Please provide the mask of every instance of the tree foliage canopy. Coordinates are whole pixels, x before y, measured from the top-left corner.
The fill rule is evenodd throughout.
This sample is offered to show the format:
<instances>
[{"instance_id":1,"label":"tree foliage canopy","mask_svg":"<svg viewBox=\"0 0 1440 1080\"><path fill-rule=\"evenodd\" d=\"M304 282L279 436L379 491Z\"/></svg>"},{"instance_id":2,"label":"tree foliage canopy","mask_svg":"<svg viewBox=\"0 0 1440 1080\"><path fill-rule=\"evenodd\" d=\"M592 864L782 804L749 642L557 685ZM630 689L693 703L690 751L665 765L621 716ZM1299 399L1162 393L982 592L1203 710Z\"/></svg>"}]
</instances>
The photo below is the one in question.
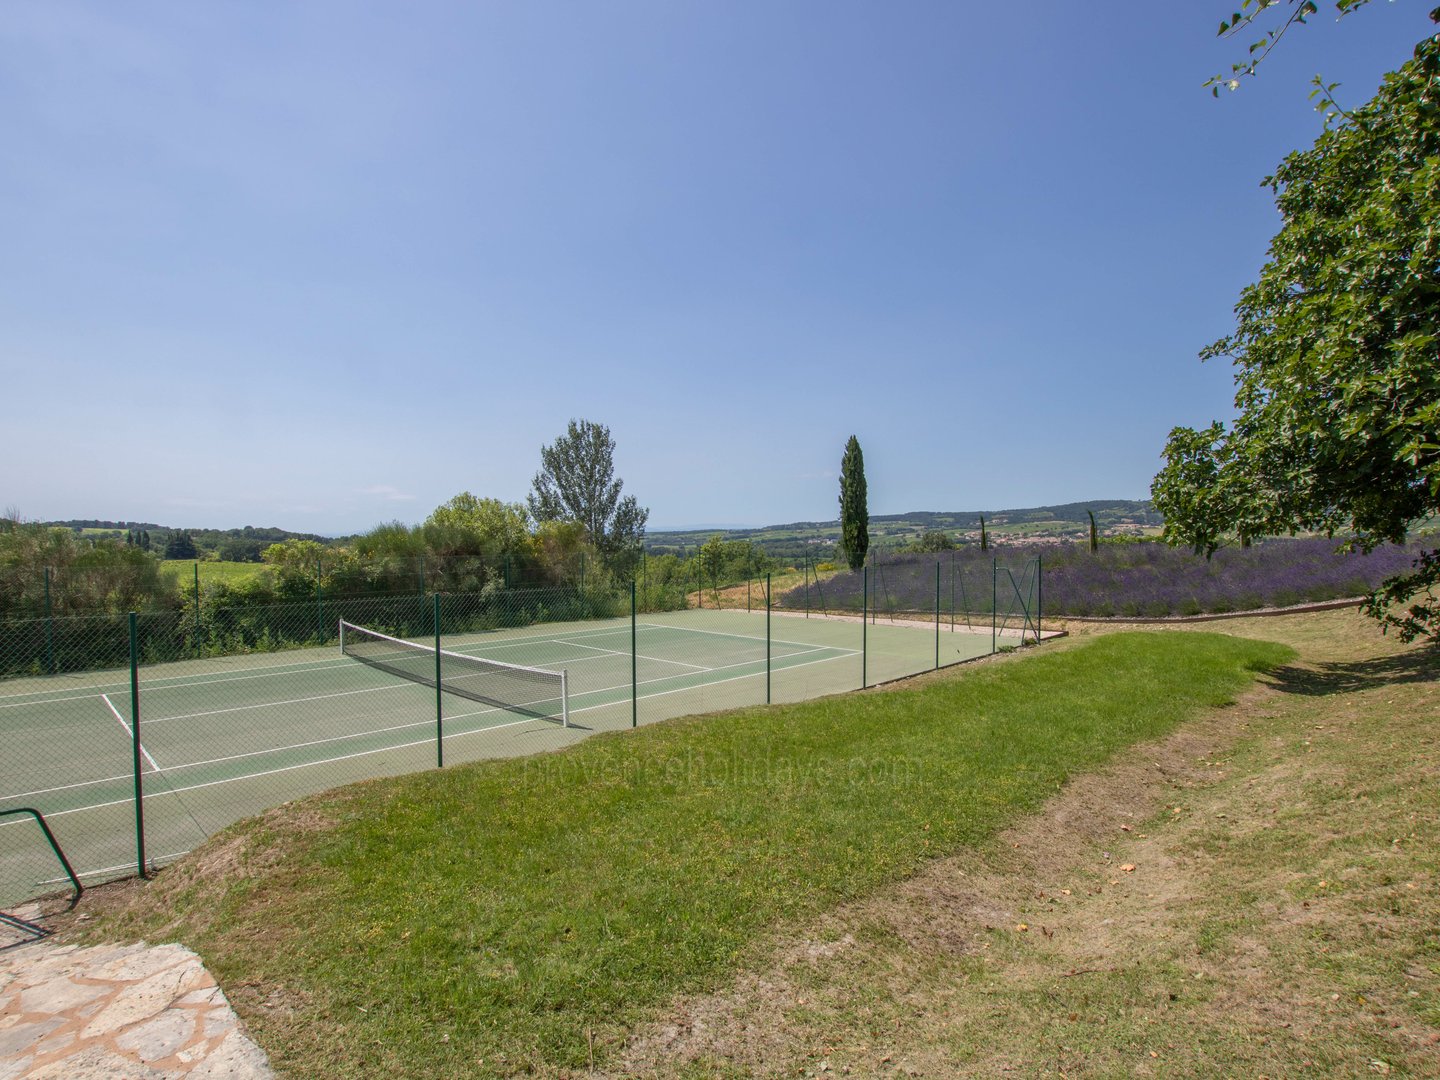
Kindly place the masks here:
<instances>
[{"instance_id":1,"label":"tree foliage canopy","mask_svg":"<svg viewBox=\"0 0 1440 1080\"><path fill-rule=\"evenodd\" d=\"M1421 520L1440 511L1440 102L1440 38L1439 34L1420 43L1412 60L1386 78L1375 98L1319 137L1311 149L1291 154L1265 183L1273 189L1283 222L1258 281L1240 294L1235 331L1203 351L1202 357L1228 356L1235 362L1238 417L1230 431L1218 422L1203 430L1173 429L1152 492L1170 538L1209 553L1230 540L1305 530L1353 534L1353 544L1368 550L1383 542L1400 542ZM1371 612L1409 637L1437 634L1437 608L1432 594L1440 564L1422 558L1415 573L1390 582L1372 598ZM1392 605L1418 598L1407 611L1396 613Z\"/></svg>"},{"instance_id":2,"label":"tree foliage canopy","mask_svg":"<svg viewBox=\"0 0 1440 1080\"><path fill-rule=\"evenodd\" d=\"M612 566L638 558L648 513L632 496L620 497L624 482L615 476L614 463L615 442L607 426L586 420L570 420L566 433L541 450L542 469L533 478L532 491L527 499L529 510L537 522L575 521L583 525L592 544Z\"/></svg>"},{"instance_id":3,"label":"tree foliage canopy","mask_svg":"<svg viewBox=\"0 0 1440 1080\"><path fill-rule=\"evenodd\" d=\"M868 498L862 452L856 436L852 435L847 442L842 459L840 477L840 509L841 547L851 571L859 570L863 565L869 548L868 523Z\"/></svg>"}]
</instances>

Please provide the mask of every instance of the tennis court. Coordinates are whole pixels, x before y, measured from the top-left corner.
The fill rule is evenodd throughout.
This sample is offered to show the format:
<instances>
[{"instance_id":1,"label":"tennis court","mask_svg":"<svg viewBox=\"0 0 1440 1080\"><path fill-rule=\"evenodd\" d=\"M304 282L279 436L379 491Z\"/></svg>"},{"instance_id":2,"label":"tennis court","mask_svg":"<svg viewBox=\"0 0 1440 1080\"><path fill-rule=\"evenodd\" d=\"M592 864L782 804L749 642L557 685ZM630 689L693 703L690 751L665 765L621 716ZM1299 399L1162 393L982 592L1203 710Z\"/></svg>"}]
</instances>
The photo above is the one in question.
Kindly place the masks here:
<instances>
[{"instance_id":1,"label":"tennis court","mask_svg":"<svg viewBox=\"0 0 1440 1080\"><path fill-rule=\"evenodd\" d=\"M681 715L773 701L791 701L844 691L989 653L992 635L949 628L694 609L622 619L550 624L441 637L445 652L567 673L569 723L446 694L442 699L444 764L555 750L598 731L620 729ZM140 667L141 770L147 859L158 864L175 858L231 822L303 795L359 780L435 767L438 755L436 690L345 656L334 646L159 664ZM133 872L137 856L130 673L110 671L11 680L0 685L0 723L10 751L0 766L0 807L33 806L45 815L74 865L86 882ZM13 818L0 821L0 904L60 887L59 870L32 821Z\"/></svg>"}]
</instances>

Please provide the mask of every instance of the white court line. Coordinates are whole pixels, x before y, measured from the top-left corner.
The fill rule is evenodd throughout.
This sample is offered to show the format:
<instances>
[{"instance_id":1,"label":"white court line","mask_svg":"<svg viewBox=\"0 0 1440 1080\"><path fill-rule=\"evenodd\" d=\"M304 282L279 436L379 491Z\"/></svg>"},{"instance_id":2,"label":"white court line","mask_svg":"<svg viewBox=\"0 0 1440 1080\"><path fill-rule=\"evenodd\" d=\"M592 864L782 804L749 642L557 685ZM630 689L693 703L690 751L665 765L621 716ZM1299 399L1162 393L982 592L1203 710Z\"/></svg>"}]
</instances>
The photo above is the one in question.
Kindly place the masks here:
<instances>
[{"instance_id":1,"label":"white court line","mask_svg":"<svg viewBox=\"0 0 1440 1080\"><path fill-rule=\"evenodd\" d=\"M491 642L483 639L452 644L447 646L452 651L460 651L466 648L502 649L531 647L537 644L557 641L553 631L545 634L528 636ZM564 635L568 638L587 637L600 637L618 634L628 634L630 629L628 618L623 625L616 625L594 630L580 630Z\"/></svg>"},{"instance_id":2,"label":"white court line","mask_svg":"<svg viewBox=\"0 0 1440 1080\"><path fill-rule=\"evenodd\" d=\"M684 662L640 654L636 654L636 659L648 660L659 663L666 663L684 667L699 671L710 671L716 669L700 665L689 664ZM555 643L573 647L584 648L610 656L630 657L629 651L603 649L555 639ZM576 658L575 663L589 658ZM559 661L562 663L571 661Z\"/></svg>"},{"instance_id":3,"label":"white court line","mask_svg":"<svg viewBox=\"0 0 1440 1080\"><path fill-rule=\"evenodd\" d=\"M179 764L158 771L164 773L171 773L190 768L276 753L332 742L338 742L416 727L429 727L432 721L427 720L390 727L351 733L337 737L250 752L202 761ZM120 800L103 803L93 804L48 814L47 818L77 812L81 810L111 806L133 800ZM458 720L505 711L497 708L493 708L457 714L445 717L447 721ZM490 731L532 722L534 718L529 717L502 724L488 726L478 731ZM95 784L130 779L127 774L100 780L90 781L65 787L81 787ZM212 783L237 782L259 776L270 775L266 772L247 774ZM15 796L2 797L9 799L25 798L29 795L49 793L66 789L62 787ZM395 749L428 743L427 739L380 749ZM343 757L325 759L307 764L324 764L328 762L344 760L348 757L357 755L347 755ZM461 732L444 735L446 739L478 732ZM26 824L22 821L10 822L0 822L0 829L16 824ZM168 794L174 792L146 793L148 799L160 794ZM185 791L194 789L186 787L174 790ZM211 786L207 784L195 786Z\"/></svg>"},{"instance_id":4,"label":"white court line","mask_svg":"<svg viewBox=\"0 0 1440 1080\"><path fill-rule=\"evenodd\" d=\"M789 670L814 664L845 658L846 653L842 650L837 650L826 647L815 648L787 654L783 659L794 656L800 656L810 652L832 651L841 654L801 664L788 665L780 670ZM718 685L734 679L722 679L711 682L699 682L671 691L657 692L643 696L664 696L668 694L701 688L712 685ZM630 687L632 683L628 682L599 689L581 691L571 696L582 698L596 694ZM714 668L704 669L708 672L718 672L763 663L763 657ZM636 685L640 686L669 681L683 677L677 674L638 681ZM584 711L602 706L589 706L572 712ZM734 676L734 678L748 678L754 675Z\"/></svg>"},{"instance_id":5,"label":"white court line","mask_svg":"<svg viewBox=\"0 0 1440 1080\"><path fill-rule=\"evenodd\" d=\"M135 741L135 734L130 724L123 717L110 700L107 694L101 693L101 698L133 742ZM148 751L144 747L142 742L140 746L141 753L150 763L154 771L160 771L158 764Z\"/></svg>"},{"instance_id":6,"label":"white court line","mask_svg":"<svg viewBox=\"0 0 1440 1080\"><path fill-rule=\"evenodd\" d=\"M290 766L177 788L173 787L166 791L145 795L146 800L232 783L313 767L332 764L371 755L415 747L432 745L433 741L428 738L409 742ZM47 814L47 820L75 813L131 803L134 799L120 799ZM444 738L457 738L486 733L533 722L535 718L525 718L508 723L489 726L473 732L450 733ZM607 708L616 708L624 705L623 699L570 710L572 715ZM763 676L763 671L739 675L699 685L706 687ZM666 691L659 691L644 695L648 699L696 690L696 686L688 686ZM791 670L842 659L842 656L832 656L800 664L791 665L783 670ZM466 716L484 715L484 711L459 715L447 719L460 719ZM0 823L0 829L25 823L20 821ZM671 676L664 679L647 680L651 682L666 681L680 676ZM822 646L809 651L827 651ZM352 738L363 737L364 733L348 736ZM189 766L175 766L176 770ZM590 691L586 693L597 693L606 691ZM726 670L719 668L710 670Z\"/></svg>"},{"instance_id":7,"label":"white court line","mask_svg":"<svg viewBox=\"0 0 1440 1080\"><path fill-rule=\"evenodd\" d=\"M370 693L391 691L412 684L402 681L391 685L376 687L277 701L271 701L207 711L149 718L145 723L152 724L166 721L193 719L285 705L296 705L347 696Z\"/></svg>"},{"instance_id":8,"label":"white court line","mask_svg":"<svg viewBox=\"0 0 1440 1080\"><path fill-rule=\"evenodd\" d=\"M739 634L727 632L664 624L640 623L641 627L686 633L694 633L760 642L768 640L763 636ZM799 646L808 651L819 648L830 648L858 655L861 650L849 649L839 646L818 645L812 642L800 642L771 638L771 644Z\"/></svg>"},{"instance_id":9,"label":"white court line","mask_svg":"<svg viewBox=\"0 0 1440 1080\"><path fill-rule=\"evenodd\" d=\"M152 679L141 679L142 689L148 692L173 689L187 689L197 683L176 680L205 680L198 685L208 683L224 683L316 671L348 665L348 657L283 665L269 670L247 674L233 674L229 672L206 672L184 675L157 676ZM67 687L50 690L39 690L18 694L0 695L0 708L17 708L63 701L89 699L107 685L98 684L81 690ZM112 683L104 692L108 693L128 690L128 683ZM71 697L50 697L41 699L39 695L53 695L71 692ZM8 698L32 698L37 699L6 703Z\"/></svg>"},{"instance_id":10,"label":"white court line","mask_svg":"<svg viewBox=\"0 0 1440 1080\"><path fill-rule=\"evenodd\" d=\"M131 779L134 774L128 773L115 776L85 781L10 795L0 795L0 801L16 801L29 798L33 796L49 794L67 790L100 784L117 782Z\"/></svg>"}]
</instances>

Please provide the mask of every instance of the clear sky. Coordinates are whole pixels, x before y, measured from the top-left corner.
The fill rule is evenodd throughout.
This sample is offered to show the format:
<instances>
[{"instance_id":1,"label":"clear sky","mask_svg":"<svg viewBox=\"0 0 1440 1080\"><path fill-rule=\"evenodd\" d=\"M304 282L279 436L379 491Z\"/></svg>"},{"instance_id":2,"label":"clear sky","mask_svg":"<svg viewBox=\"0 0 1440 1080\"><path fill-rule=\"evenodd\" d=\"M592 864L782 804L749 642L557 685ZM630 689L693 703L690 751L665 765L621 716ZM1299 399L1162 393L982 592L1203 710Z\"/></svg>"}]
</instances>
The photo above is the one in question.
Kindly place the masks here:
<instances>
[{"instance_id":1,"label":"clear sky","mask_svg":"<svg viewBox=\"0 0 1440 1080\"><path fill-rule=\"evenodd\" d=\"M415 523L456 491L523 501L545 445L575 416L609 425L626 489L651 509L651 528L834 518L843 443L856 433L865 452L871 513L1016 507L1104 497L1145 498L1169 428L1231 415L1232 371L1195 353L1228 330L1239 289L1254 279L1279 220L1261 178L1321 130L1306 93L1316 71L1342 83L1341 99L1358 105L1429 30L1429 1L1375 2L1337 25L1328 2L1239 92L1213 100L1200 84L1242 56L1248 42L1215 39L1230 3L1130 4L681 0L466 2L10 0L0 21L0 502L29 519L110 518L199 527L267 525L339 535L393 519Z\"/></svg>"}]
</instances>

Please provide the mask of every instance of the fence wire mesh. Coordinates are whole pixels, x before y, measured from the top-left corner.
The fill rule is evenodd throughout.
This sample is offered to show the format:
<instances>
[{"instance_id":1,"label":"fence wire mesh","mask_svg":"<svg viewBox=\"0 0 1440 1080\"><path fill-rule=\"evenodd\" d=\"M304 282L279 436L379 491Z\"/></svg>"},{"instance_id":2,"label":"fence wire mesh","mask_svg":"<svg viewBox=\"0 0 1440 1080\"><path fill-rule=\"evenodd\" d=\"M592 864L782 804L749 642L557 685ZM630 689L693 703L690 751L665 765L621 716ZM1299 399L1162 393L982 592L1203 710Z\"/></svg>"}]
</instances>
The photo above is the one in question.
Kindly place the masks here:
<instances>
[{"instance_id":1,"label":"fence wire mesh","mask_svg":"<svg viewBox=\"0 0 1440 1080\"><path fill-rule=\"evenodd\" d=\"M592 734L690 714L840 693L989 653L1035 635L1038 625L1039 566L993 567L986 580L932 559L897 559L819 583L807 571L705 589L683 583L579 584L508 588L493 576L471 591L414 591L330 596L321 589L286 604L216 605L195 589L177 608L129 614L0 618L0 719L10 750L0 765L0 811L29 807L43 814L83 881L92 883L168 862L235 820L302 796L354 781L471 761L557 749ZM472 700L412 681L341 654L338 631L342 621L454 655L566 674L567 717ZM0 815L0 906L68 888L68 882L31 817Z\"/></svg>"}]
</instances>

